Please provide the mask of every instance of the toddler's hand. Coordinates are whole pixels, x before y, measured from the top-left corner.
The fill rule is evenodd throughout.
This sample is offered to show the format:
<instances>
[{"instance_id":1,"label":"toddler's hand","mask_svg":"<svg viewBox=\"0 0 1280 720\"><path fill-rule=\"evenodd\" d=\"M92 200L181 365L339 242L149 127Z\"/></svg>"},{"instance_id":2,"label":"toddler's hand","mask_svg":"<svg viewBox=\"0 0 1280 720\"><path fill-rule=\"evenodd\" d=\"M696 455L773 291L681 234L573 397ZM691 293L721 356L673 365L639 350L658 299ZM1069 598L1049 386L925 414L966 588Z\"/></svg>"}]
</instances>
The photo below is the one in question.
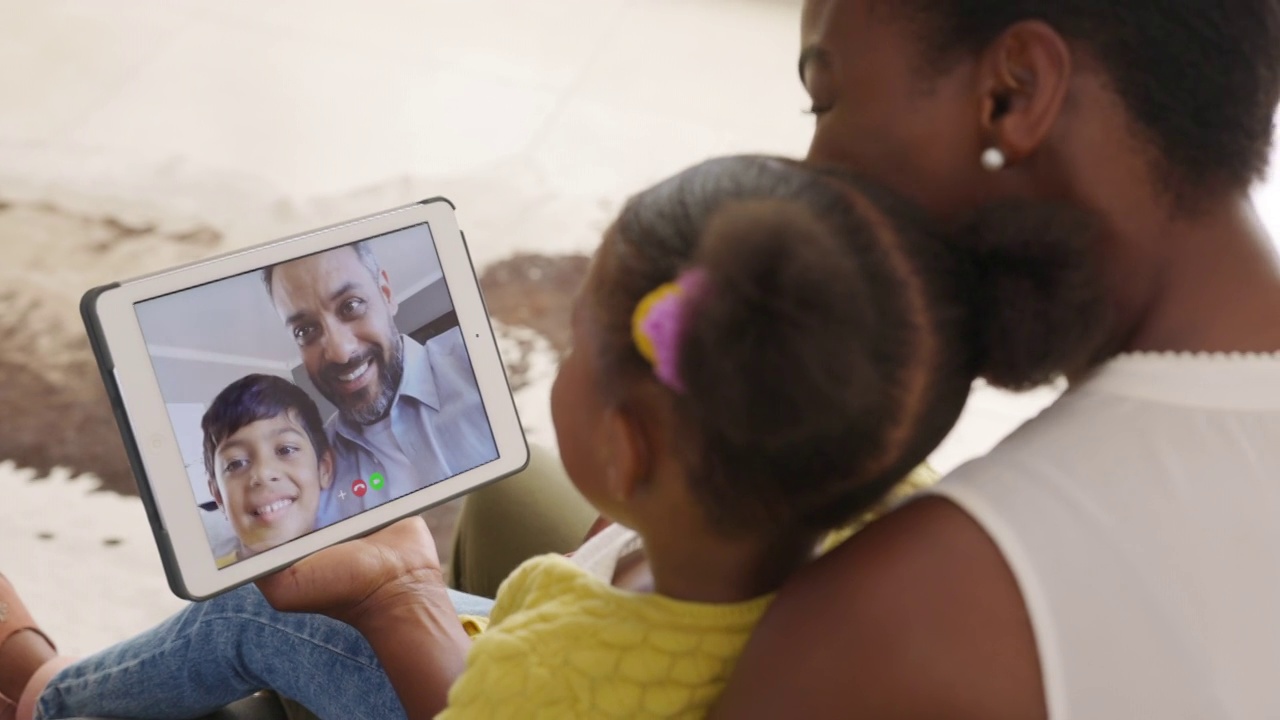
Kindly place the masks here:
<instances>
[{"instance_id":1,"label":"toddler's hand","mask_svg":"<svg viewBox=\"0 0 1280 720\"><path fill-rule=\"evenodd\" d=\"M404 602L411 603L441 592L445 585L433 538L422 518L414 517L399 522L373 534L324 549L275 574L260 579L256 583L270 604L280 611L321 613L360 628L363 621Z\"/></svg>"}]
</instances>

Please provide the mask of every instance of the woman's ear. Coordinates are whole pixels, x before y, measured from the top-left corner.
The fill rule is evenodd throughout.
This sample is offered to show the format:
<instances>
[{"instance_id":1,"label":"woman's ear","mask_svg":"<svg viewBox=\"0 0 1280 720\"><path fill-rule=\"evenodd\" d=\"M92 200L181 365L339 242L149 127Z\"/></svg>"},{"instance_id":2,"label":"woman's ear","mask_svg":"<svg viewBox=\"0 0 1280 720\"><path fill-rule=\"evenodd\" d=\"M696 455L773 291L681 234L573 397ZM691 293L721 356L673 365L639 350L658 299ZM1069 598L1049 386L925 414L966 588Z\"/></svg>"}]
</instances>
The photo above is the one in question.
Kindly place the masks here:
<instances>
[{"instance_id":1,"label":"woman's ear","mask_svg":"<svg viewBox=\"0 0 1280 720\"><path fill-rule=\"evenodd\" d=\"M652 447L635 412L618 406L606 411L602 431L604 446L606 475L605 485L609 498L617 503L631 501L647 485L653 464Z\"/></svg>"},{"instance_id":2,"label":"woman's ear","mask_svg":"<svg viewBox=\"0 0 1280 720\"><path fill-rule=\"evenodd\" d=\"M1031 155L1047 137L1061 110L1072 75L1072 53L1066 42L1051 26L1035 19L1014 24L993 42L984 56L980 67L984 96L982 122L990 146L998 148L1014 163Z\"/></svg>"}]
</instances>

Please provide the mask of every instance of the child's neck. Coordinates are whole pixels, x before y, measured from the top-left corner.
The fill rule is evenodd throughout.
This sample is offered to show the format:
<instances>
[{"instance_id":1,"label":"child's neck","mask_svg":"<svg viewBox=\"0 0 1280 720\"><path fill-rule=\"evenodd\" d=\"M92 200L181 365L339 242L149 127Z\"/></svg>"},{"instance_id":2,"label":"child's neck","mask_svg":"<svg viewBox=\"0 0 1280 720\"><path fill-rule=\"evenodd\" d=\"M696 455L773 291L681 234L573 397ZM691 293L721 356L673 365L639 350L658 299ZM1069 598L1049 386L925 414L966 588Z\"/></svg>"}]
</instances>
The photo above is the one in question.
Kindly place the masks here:
<instances>
[{"instance_id":1,"label":"child's neck","mask_svg":"<svg viewBox=\"0 0 1280 720\"><path fill-rule=\"evenodd\" d=\"M699 538L696 542L676 541L665 533L642 534L645 550L620 561L614 576L614 585L629 590L655 592L678 600L706 603L730 603L748 600L776 591L787 578L813 556L817 538L809 534L765 542L750 539L730 540L716 536Z\"/></svg>"}]
</instances>

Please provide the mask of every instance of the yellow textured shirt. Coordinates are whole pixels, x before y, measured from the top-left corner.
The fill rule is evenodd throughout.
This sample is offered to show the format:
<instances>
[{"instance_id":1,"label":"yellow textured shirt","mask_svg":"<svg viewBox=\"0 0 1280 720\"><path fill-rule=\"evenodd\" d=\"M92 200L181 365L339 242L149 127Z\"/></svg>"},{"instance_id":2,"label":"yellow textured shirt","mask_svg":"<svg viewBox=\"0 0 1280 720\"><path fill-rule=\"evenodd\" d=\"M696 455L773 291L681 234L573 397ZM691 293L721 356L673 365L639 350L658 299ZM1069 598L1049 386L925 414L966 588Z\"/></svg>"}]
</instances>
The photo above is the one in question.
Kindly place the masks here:
<instances>
[{"instance_id":1,"label":"yellow textured shirt","mask_svg":"<svg viewBox=\"0 0 1280 720\"><path fill-rule=\"evenodd\" d=\"M467 718L701 718L720 692L750 634L773 596L767 596L735 604L699 604L619 590L592 576L561 555L536 556L519 567L501 586L488 629L476 637L463 674L449 692L449 707L437 717L443 720Z\"/></svg>"},{"instance_id":2,"label":"yellow textured shirt","mask_svg":"<svg viewBox=\"0 0 1280 720\"><path fill-rule=\"evenodd\" d=\"M503 582L487 625L481 618L462 618L474 640L464 672L450 690L447 707L436 720L519 718L541 720L583 718L702 718L720 694L748 638L774 596L770 595L736 604L705 604L680 601L655 594L639 594L615 588L559 555L544 555L525 562ZM884 502L842 531L831 534L823 547L829 549L895 504L937 481L937 474L923 465L891 492Z\"/></svg>"}]
</instances>

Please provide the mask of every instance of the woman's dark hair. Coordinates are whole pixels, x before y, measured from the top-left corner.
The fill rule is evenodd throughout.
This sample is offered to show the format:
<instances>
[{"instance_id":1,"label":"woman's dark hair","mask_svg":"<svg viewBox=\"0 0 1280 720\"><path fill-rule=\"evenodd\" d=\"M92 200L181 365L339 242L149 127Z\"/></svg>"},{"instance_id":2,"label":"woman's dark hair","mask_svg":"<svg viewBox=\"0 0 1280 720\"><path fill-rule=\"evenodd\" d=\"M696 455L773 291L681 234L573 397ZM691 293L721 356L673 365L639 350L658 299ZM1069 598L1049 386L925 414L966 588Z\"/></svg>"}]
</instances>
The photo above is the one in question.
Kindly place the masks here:
<instances>
[{"instance_id":1,"label":"woman's dark hair","mask_svg":"<svg viewBox=\"0 0 1280 720\"><path fill-rule=\"evenodd\" d=\"M903 12L923 31L921 40L933 64L944 64L958 52L978 52L1014 23L1032 19L1044 21L1070 42L1085 48L1103 65L1116 92L1164 162L1160 172L1178 186L1200 187L1205 181L1243 188L1265 173L1273 132L1273 117L1280 95L1280 3L1275 0L962 0L909 0L893 3L890 12Z\"/></svg>"},{"instance_id":2,"label":"woman's dark hair","mask_svg":"<svg viewBox=\"0 0 1280 720\"><path fill-rule=\"evenodd\" d=\"M644 295L692 266L706 272L707 285L688 301L678 368L687 390L673 395L679 421L670 436L693 469L691 482L714 523L726 532L797 528L816 531L841 525L873 504L931 453L955 424L976 377L1006 388L1028 388L1090 367L1105 331L1105 303L1090 256L1089 226L1070 210L1038 205L995 206L981 212L970 226L945 236L930 227L923 213L888 191L839 171L763 157L735 157L704 162L630 199L601 250L591 292L601 333L600 358L605 388L624 388L653 372L631 341L630 315Z\"/></svg>"},{"instance_id":3,"label":"woman's dark hair","mask_svg":"<svg viewBox=\"0 0 1280 720\"><path fill-rule=\"evenodd\" d=\"M218 447L230 436L251 423L276 417L290 411L296 412L318 458L323 456L329 449L329 443L317 405L303 390L293 383L278 376L262 374L250 374L231 383L218 394L202 417L203 443L203 457L206 471L211 480L216 478L214 463Z\"/></svg>"}]
</instances>

